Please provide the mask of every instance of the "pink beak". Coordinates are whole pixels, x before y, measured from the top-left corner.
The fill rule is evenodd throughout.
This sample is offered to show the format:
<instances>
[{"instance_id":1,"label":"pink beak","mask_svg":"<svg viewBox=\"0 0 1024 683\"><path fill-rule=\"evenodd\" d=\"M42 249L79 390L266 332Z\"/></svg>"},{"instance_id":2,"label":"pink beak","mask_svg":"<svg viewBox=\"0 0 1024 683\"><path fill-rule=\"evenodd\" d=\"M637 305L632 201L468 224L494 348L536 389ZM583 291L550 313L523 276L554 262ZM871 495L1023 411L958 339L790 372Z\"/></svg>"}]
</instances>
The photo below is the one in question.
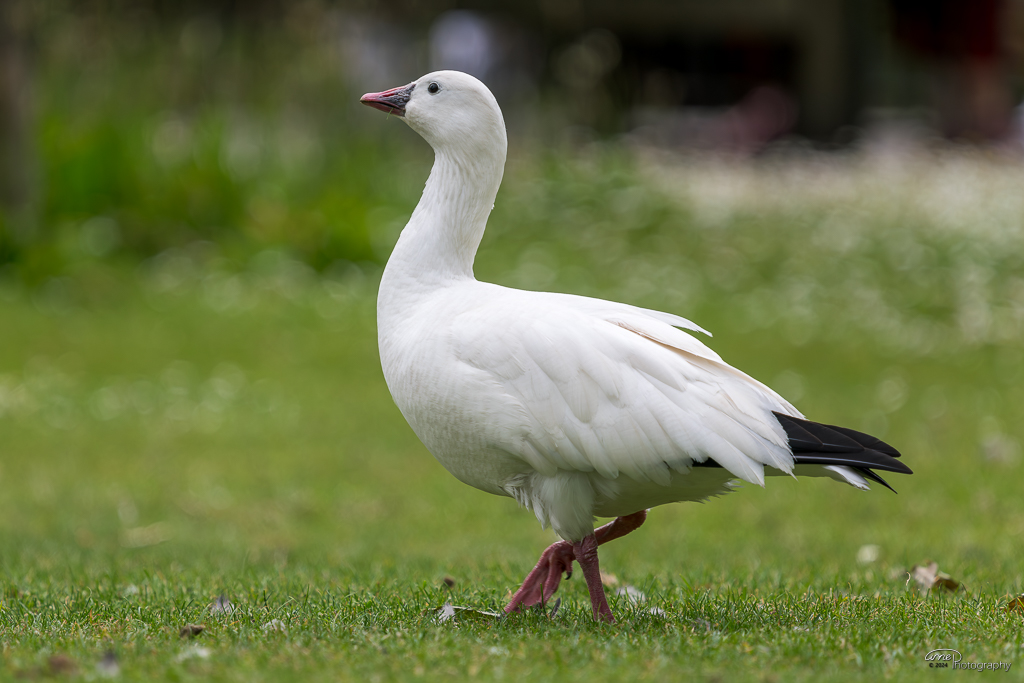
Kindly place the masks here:
<instances>
[{"instance_id":1,"label":"pink beak","mask_svg":"<svg viewBox=\"0 0 1024 683\"><path fill-rule=\"evenodd\" d=\"M405 116L405 107L409 100L412 92L415 86L415 82L404 86L377 93L369 93L365 94L360 98L360 102L372 107L388 113L393 113L399 116Z\"/></svg>"}]
</instances>

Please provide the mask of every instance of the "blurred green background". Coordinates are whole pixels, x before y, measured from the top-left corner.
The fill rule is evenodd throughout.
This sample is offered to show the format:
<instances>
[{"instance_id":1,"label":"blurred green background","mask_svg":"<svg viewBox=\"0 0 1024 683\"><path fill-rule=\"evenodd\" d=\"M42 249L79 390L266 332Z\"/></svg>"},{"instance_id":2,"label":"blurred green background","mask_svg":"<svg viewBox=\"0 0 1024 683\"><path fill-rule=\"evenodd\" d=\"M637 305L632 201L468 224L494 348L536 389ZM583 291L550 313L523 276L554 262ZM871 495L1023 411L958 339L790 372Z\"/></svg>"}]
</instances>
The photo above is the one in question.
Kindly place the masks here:
<instances>
[{"instance_id":1,"label":"blurred green background","mask_svg":"<svg viewBox=\"0 0 1024 683\"><path fill-rule=\"evenodd\" d=\"M323 2L84 2L11 0L0 15L0 266L9 278L37 285L47 278L102 262L134 263L168 250L202 242L240 265L264 249L281 249L320 272L349 263L383 263L430 163L429 150L409 131L357 105L360 93L404 83L433 68L462 67L486 80L499 97L511 130L513 158L570 157L590 142L743 158L795 155L812 148L875 153L928 150L945 137L1011 154L1021 151L1021 121L1015 105L1024 93L1024 8L1018 0L915 2L895 0L765 3L739 2L708 9L703 3L650 0L626 15L603 3L572 3Z\"/></svg>"},{"instance_id":2,"label":"blurred green background","mask_svg":"<svg viewBox=\"0 0 1024 683\"><path fill-rule=\"evenodd\" d=\"M1024 509L1019 494L1024 386L1024 175L1014 114L1014 32L960 89L998 94L964 119L928 99L928 83L956 73L958 54L896 53L908 3L880 3L856 26L878 29L849 42L866 88L829 96L801 66L802 39L758 38L756 17L713 40L695 29L679 39L698 60L658 63L667 40L600 17L600 6L577 2L579 13L509 7L378 4L21 3L3 5L3 200L0 231L0 627L9 673L54 670L53 653L70 652L83 676L110 649L130 678L352 676L499 674L490 638L544 678L640 676L663 680L686 675L752 677L767 670L821 681L822 662L835 662L831 675L917 676L924 651L956 642L983 659L1020 658L1019 622L1001 606L1023 590ZM475 270L482 281L603 297L682 314L716 334L708 343L729 361L780 391L813 419L870 431L898 446L916 474L865 494L827 482L775 479L708 504L658 508L642 531L602 550L602 567L643 589L671 615L652 626L649 614L629 617L644 640L612 662L517 632L462 631L443 647L423 611L448 601L497 608L552 537L514 503L466 488L446 474L417 441L390 400L376 357L374 302L379 274L430 170L430 148L400 121L358 105L360 92L402 85L432 67L451 17L519 40L521 71L491 71L510 129L510 160ZM966 584L966 598L924 598L905 586L907 568L928 558ZM735 608L834 592L825 616L740 616ZM211 660L178 643L177 628L187 621L206 621ZM573 581L561 588L573 629L589 628L584 587ZM420 638L387 646L408 659L380 660L366 642L403 633ZM768 75L734 57L752 52L782 60ZM209 611L221 593L247 610L243 619ZM687 97L656 99L682 73ZM870 597L887 616L842 610ZM598 630L596 650L623 644ZM288 625L285 636L266 630L272 616ZM762 131L762 114L791 113ZM733 71L700 70L713 57Z\"/></svg>"},{"instance_id":3,"label":"blurred green background","mask_svg":"<svg viewBox=\"0 0 1024 683\"><path fill-rule=\"evenodd\" d=\"M405 156L398 151L411 140L383 135L384 123L357 109L357 95L341 76L337 43L322 24L324 13L289 12L285 22L246 22L246 13L224 24L212 12L169 11L164 17L140 8L21 3L22 22L32 22L23 61L24 97L31 98L19 133L20 149L20 203L11 202L0 231L0 259L23 280L37 285L44 278L106 261L134 262L171 248L206 242L227 257L247 258L267 247L285 248L319 270L338 260L382 262L387 252L374 246L373 225L392 220L416 194L415 184L405 177L407 165L423 167L430 162L425 150L414 147Z\"/></svg>"}]
</instances>

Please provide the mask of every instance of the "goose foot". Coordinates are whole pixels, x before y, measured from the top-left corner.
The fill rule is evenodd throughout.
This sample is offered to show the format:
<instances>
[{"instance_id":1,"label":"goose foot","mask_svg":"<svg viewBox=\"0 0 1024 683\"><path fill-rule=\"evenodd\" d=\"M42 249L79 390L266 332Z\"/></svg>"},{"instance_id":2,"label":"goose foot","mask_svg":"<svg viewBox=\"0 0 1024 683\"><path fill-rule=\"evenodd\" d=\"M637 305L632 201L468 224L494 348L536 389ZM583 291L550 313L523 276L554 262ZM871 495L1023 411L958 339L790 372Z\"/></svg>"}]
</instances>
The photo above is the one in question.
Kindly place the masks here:
<instances>
[{"instance_id":1,"label":"goose foot","mask_svg":"<svg viewBox=\"0 0 1024 683\"><path fill-rule=\"evenodd\" d=\"M612 623L614 619L609 608L600 577L597 553L598 545L628 534L643 524L648 512L643 510L636 513L620 517L599 528L595 532L576 543L561 541L554 543L542 553L536 566L527 576L504 610L507 615L522 608L545 603L558 589L564 571L566 580L572 578L572 561L579 561L590 593L594 618Z\"/></svg>"},{"instance_id":2,"label":"goose foot","mask_svg":"<svg viewBox=\"0 0 1024 683\"><path fill-rule=\"evenodd\" d=\"M522 608L545 603L557 590L564 572L567 580L572 576L572 563L575 558L573 545L565 541L560 541L551 545L542 553L538 562L532 571L528 574L523 583L504 610L507 613L518 611Z\"/></svg>"}]
</instances>

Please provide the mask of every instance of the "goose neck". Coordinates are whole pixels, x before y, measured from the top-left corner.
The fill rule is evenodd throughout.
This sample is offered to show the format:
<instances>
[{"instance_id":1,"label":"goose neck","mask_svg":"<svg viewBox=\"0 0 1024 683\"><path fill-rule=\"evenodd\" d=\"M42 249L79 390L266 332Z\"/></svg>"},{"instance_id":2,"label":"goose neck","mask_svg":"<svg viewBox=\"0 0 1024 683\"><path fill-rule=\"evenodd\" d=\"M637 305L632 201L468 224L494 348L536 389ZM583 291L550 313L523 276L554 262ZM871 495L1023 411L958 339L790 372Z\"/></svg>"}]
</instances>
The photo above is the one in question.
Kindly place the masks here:
<instances>
[{"instance_id":1,"label":"goose neck","mask_svg":"<svg viewBox=\"0 0 1024 683\"><path fill-rule=\"evenodd\" d=\"M388 265L389 270L399 265L407 275L414 275L416 279L440 282L473 278L473 263L502 178L504 162L504 149L501 154L464 156L441 152L436 152L435 161L421 198L409 222L400 237Z\"/></svg>"}]
</instances>

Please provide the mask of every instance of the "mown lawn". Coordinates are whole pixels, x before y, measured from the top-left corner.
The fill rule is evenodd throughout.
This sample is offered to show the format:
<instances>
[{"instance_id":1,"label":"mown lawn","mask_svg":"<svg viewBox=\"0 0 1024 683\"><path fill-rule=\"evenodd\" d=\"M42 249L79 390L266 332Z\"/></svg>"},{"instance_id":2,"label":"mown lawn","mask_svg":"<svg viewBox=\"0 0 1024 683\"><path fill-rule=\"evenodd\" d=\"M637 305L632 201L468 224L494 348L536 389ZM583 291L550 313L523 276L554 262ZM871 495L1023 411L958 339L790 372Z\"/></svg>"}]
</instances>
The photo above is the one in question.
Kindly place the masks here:
<instances>
[{"instance_id":1,"label":"mown lawn","mask_svg":"<svg viewBox=\"0 0 1024 683\"><path fill-rule=\"evenodd\" d=\"M1024 213L1004 193L1020 178L987 160L937 159L912 168L772 166L746 171L718 166L657 167L597 151L572 162L513 161L479 260L478 276L504 283L611 297L684 314L716 334L711 343L726 359L779 389L814 419L871 430L900 448L916 475L890 478L898 496L879 487L867 494L827 481L774 479L707 504L658 507L640 532L602 549L602 569L643 598L612 597L617 626L594 625L582 581L563 582L560 610L499 620L470 612L440 623L434 611L445 604L496 611L553 537L513 502L472 490L453 479L424 451L391 402L377 362L374 320L375 266L339 264L322 276L277 251L236 263L206 244L166 253L142 265L90 263L37 288L0 285L0 678L116 677L122 680L521 680L922 680L967 674L929 670L924 655L935 648L956 648L967 662L1012 662L1000 680L1022 680L1024 612L1006 607L1024 589L1020 406L1024 403ZM922 594L907 582L907 570L930 559L964 586L957 594ZM192 639L179 634L188 623L205 627Z\"/></svg>"}]
</instances>

